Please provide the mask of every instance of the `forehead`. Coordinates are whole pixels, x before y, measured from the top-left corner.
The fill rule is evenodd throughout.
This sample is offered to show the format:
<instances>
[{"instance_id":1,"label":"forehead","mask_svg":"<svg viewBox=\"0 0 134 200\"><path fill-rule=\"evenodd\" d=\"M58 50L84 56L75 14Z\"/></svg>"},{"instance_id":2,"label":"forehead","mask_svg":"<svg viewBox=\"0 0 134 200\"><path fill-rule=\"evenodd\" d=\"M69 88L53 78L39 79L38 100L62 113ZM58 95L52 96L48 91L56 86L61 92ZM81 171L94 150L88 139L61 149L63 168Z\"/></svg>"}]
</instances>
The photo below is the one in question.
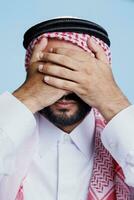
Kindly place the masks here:
<instances>
[{"instance_id":1,"label":"forehead","mask_svg":"<svg viewBox=\"0 0 134 200\"><path fill-rule=\"evenodd\" d=\"M75 44L72 43L68 41L56 39L48 39L48 44L45 50L46 51L47 51L51 48L59 48L57 47L67 48L79 51L83 52L84 50L80 47Z\"/></svg>"}]
</instances>

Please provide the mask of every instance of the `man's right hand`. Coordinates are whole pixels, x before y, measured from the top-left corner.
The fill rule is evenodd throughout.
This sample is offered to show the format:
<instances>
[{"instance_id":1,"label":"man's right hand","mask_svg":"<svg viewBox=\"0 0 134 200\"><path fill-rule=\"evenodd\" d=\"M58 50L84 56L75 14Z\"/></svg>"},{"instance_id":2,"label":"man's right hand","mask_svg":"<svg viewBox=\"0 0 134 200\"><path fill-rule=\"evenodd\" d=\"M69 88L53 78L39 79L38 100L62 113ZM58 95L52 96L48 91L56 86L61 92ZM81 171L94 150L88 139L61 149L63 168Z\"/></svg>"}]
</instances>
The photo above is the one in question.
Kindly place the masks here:
<instances>
[{"instance_id":1,"label":"man's right hand","mask_svg":"<svg viewBox=\"0 0 134 200\"><path fill-rule=\"evenodd\" d=\"M30 109L32 113L34 113L44 108L53 104L54 103L67 93L67 91L55 88L44 83L44 74L41 74L38 70L39 66L42 66L43 62L41 62L40 57L41 52L46 48L47 44L47 39L45 38L43 38L35 47L33 51L33 52L29 66L27 70L27 77L25 81L21 87L16 90L16 91L12 94L28 107L28 109Z\"/></svg>"}]
</instances>

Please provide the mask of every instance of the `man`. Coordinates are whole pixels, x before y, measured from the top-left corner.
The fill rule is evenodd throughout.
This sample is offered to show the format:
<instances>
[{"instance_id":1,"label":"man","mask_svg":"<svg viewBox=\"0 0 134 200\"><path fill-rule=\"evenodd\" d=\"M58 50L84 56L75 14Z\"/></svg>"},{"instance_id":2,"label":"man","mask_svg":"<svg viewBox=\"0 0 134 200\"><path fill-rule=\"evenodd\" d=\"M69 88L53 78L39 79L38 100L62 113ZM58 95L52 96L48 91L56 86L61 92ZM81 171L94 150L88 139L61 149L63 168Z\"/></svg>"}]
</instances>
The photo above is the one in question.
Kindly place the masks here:
<instances>
[{"instance_id":1,"label":"man","mask_svg":"<svg viewBox=\"0 0 134 200\"><path fill-rule=\"evenodd\" d=\"M26 64L27 76L26 80L13 94L7 93L2 94L0 98L0 127L1 135L0 171L1 175L0 184L0 200L41 200L45 199L50 200L73 200L77 199L84 200L100 200L104 199L109 200L124 200L133 199L134 173L134 145L133 126L134 108L117 85L112 74L110 62L110 52L109 48L110 44L106 31L98 25L88 21L74 18L60 18L41 23L33 27L26 32L24 39L24 46L27 50L26 57Z\"/></svg>"}]
</instances>

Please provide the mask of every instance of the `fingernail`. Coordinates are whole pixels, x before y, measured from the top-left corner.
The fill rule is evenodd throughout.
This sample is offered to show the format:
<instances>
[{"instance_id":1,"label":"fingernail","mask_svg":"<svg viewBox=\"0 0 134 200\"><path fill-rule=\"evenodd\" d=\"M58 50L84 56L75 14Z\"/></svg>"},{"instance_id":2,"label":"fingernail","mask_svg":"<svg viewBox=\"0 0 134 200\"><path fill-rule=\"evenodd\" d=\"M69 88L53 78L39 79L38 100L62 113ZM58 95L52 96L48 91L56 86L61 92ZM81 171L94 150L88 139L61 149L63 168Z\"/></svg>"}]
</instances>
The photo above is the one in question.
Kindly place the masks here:
<instances>
[{"instance_id":1,"label":"fingernail","mask_svg":"<svg viewBox=\"0 0 134 200\"><path fill-rule=\"evenodd\" d=\"M42 53L44 52L40 52L39 54L39 58L42 59L44 54Z\"/></svg>"},{"instance_id":2,"label":"fingernail","mask_svg":"<svg viewBox=\"0 0 134 200\"><path fill-rule=\"evenodd\" d=\"M51 54L53 52L53 48L50 48L49 51Z\"/></svg>"},{"instance_id":3,"label":"fingernail","mask_svg":"<svg viewBox=\"0 0 134 200\"><path fill-rule=\"evenodd\" d=\"M43 69L43 65L39 65L38 69L41 73Z\"/></svg>"},{"instance_id":4,"label":"fingernail","mask_svg":"<svg viewBox=\"0 0 134 200\"><path fill-rule=\"evenodd\" d=\"M49 81L49 77L47 76L45 76L44 79L45 82Z\"/></svg>"},{"instance_id":5,"label":"fingernail","mask_svg":"<svg viewBox=\"0 0 134 200\"><path fill-rule=\"evenodd\" d=\"M44 36L40 41L40 44L43 49L47 46L47 40Z\"/></svg>"}]
</instances>

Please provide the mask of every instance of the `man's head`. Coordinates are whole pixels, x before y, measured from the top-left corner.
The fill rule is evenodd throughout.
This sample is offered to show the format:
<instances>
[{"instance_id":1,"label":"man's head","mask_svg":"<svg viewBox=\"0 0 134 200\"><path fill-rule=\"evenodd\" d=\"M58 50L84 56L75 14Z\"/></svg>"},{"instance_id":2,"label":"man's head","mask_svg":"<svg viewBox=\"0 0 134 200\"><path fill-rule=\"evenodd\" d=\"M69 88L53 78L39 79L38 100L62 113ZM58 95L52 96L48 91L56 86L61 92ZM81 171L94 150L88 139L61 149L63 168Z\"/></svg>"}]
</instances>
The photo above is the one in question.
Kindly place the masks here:
<instances>
[{"instance_id":1,"label":"man's head","mask_svg":"<svg viewBox=\"0 0 134 200\"><path fill-rule=\"evenodd\" d=\"M25 34L24 43L25 48L27 48L26 61L26 67L28 67L30 55L34 46L43 36L48 38L48 44L45 50L47 52L49 49L57 47L69 48L70 49L80 51L87 51L91 53L90 49L88 49L87 42L88 37L91 37L87 34L87 25L88 21L85 21L81 20L81 27L79 25L79 20L77 19L72 19L72 22L69 18L69 21L65 20L63 21L58 19L58 23L57 25L57 20L55 25L55 20L49 21L48 25L45 21L45 25L43 24L39 24L39 31L41 35L38 36L37 31L37 27L33 27L30 31L33 33L30 40L29 32ZM88 105L83 101L77 95L73 93L69 93L68 95L62 97L62 98L52 105L43 109L43 110L39 111L52 122L58 126L67 126L75 124L79 122L90 112L91 108L89 105ZM88 27L88 31L92 31L98 35L100 34L100 37L105 38L106 41L109 42L107 35L104 29L101 29L101 27L91 22L89 22ZM72 30L76 31L82 27L81 33L76 33ZM104 43L104 42L97 39L95 40L99 43ZM42 32L42 28L41 30L42 25L44 25L44 32ZM67 32L63 30L61 30L61 28L72 32ZM33 38L34 34L39 37L35 38ZM52 32L52 29L57 31L58 29L58 32ZM45 33L47 29L48 33ZM84 21L86 23L83 25ZM64 32L60 32L60 30L62 31ZM91 30L89 28L90 26Z\"/></svg>"}]
</instances>

